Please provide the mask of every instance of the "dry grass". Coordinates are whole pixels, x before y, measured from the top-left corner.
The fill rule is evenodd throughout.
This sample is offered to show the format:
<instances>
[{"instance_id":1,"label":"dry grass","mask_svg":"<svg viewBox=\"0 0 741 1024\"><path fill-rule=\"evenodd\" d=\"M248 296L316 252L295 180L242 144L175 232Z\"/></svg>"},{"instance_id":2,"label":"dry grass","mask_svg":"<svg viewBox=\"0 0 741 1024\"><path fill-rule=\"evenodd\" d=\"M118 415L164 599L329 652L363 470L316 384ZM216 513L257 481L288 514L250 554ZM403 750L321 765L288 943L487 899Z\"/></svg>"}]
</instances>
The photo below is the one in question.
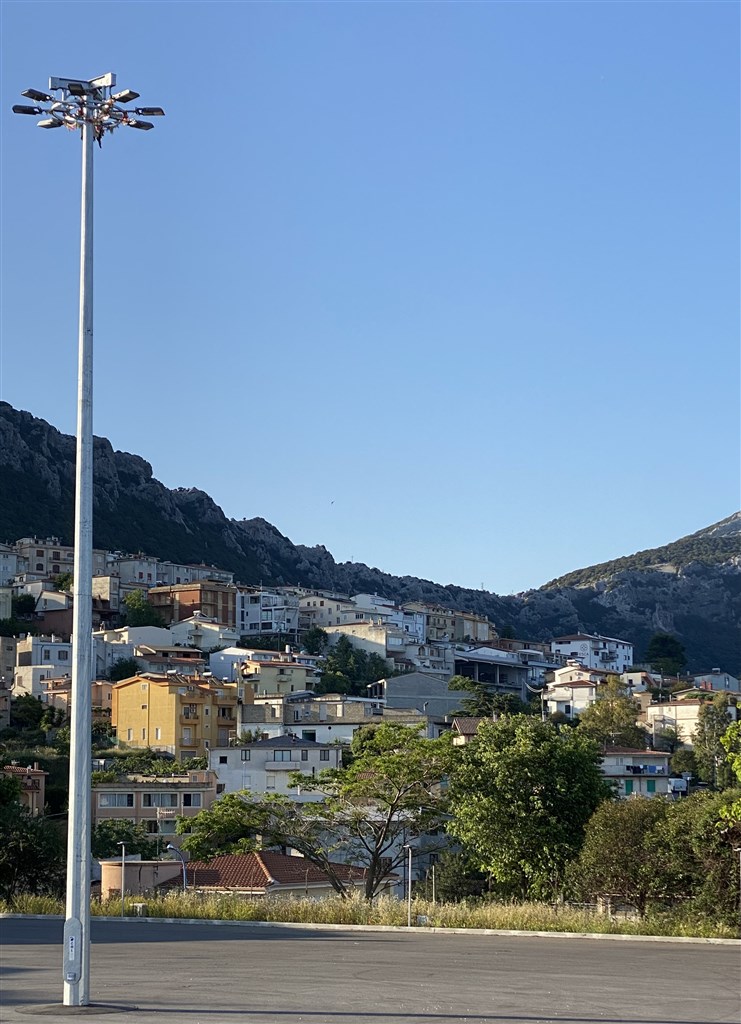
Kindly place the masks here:
<instances>
[{"instance_id":1,"label":"dry grass","mask_svg":"<svg viewBox=\"0 0 741 1024\"><path fill-rule=\"evenodd\" d=\"M687 907L680 913L656 913L641 920L619 921L588 911L534 903L485 903L474 905L459 903L431 903L418 899L413 902L412 919L415 924L418 915L427 917L426 925L431 927L531 931L547 931L725 938L739 937L739 930L719 921L694 914ZM290 896L265 899L252 899L233 896L204 896L194 893L171 893L164 896L126 898L126 916L136 916L135 903L145 902L148 917L193 918L198 919L328 924L360 924L404 926L407 922L407 907L405 901L384 895L370 904L359 896L344 900L336 896L314 901ZM0 911L33 914L64 914L63 903L50 897L20 896L11 905L0 903ZM95 916L117 917L121 911L120 899L92 902L91 913Z\"/></svg>"}]
</instances>

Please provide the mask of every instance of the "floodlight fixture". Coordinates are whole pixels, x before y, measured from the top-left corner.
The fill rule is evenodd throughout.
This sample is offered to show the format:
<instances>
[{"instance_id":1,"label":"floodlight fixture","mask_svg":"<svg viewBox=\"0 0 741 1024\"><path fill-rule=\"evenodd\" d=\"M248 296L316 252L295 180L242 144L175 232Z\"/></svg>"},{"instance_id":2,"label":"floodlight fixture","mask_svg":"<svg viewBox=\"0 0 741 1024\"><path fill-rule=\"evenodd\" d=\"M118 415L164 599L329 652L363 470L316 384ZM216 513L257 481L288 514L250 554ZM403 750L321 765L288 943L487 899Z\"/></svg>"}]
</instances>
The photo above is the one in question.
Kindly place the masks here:
<instances>
[{"instance_id":1,"label":"floodlight fixture","mask_svg":"<svg viewBox=\"0 0 741 1024\"><path fill-rule=\"evenodd\" d=\"M79 97L85 97L91 90L90 84L88 82L70 81L67 86L67 90L72 96Z\"/></svg>"},{"instance_id":2,"label":"floodlight fixture","mask_svg":"<svg viewBox=\"0 0 741 1024\"><path fill-rule=\"evenodd\" d=\"M21 95L30 99L43 102L48 102L52 101L53 97L46 93L33 89L27 89L21 93Z\"/></svg>"},{"instance_id":3,"label":"floodlight fixture","mask_svg":"<svg viewBox=\"0 0 741 1024\"><path fill-rule=\"evenodd\" d=\"M112 95L111 98L117 102L122 103L127 103L139 98L140 94L130 89L126 89Z\"/></svg>"},{"instance_id":4,"label":"floodlight fixture","mask_svg":"<svg viewBox=\"0 0 741 1024\"><path fill-rule=\"evenodd\" d=\"M63 121L53 117L51 118L43 119L37 122L37 126L47 129L58 128L64 125Z\"/></svg>"},{"instance_id":5,"label":"floodlight fixture","mask_svg":"<svg viewBox=\"0 0 741 1024\"><path fill-rule=\"evenodd\" d=\"M33 106L16 104L12 106L13 113L35 116L44 112L43 108Z\"/></svg>"},{"instance_id":6,"label":"floodlight fixture","mask_svg":"<svg viewBox=\"0 0 741 1024\"><path fill-rule=\"evenodd\" d=\"M152 116L164 116L164 110L160 107L144 107L140 108L135 108L135 112L137 115Z\"/></svg>"},{"instance_id":7,"label":"floodlight fixture","mask_svg":"<svg viewBox=\"0 0 741 1024\"><path fill-rule=\"evenodd\" d=\"M130 127L142 130L147 131L153 128L155 126L151 123L146 121L136 120L129 120L124 122Z\"/></svg>"}]
</instances>

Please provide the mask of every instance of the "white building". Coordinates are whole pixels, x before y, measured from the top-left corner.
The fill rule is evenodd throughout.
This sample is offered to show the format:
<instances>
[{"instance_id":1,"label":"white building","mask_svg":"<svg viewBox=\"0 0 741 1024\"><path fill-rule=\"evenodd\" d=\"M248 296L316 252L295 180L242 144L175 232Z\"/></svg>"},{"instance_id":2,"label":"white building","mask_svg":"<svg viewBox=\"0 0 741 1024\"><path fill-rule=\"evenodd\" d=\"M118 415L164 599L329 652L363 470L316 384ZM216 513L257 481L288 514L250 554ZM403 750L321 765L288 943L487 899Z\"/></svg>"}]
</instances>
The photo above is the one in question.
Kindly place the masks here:
<instances>
[{"instance_id":1,"label":"white building","mask_svg":"<svg viewBox=\"0 0 741 1024\"><path fill-rule=\"evenodd\" d=\"M633 665L633 645L623 640L584 633L578 633L557 638L551 641L551 650L567 659L574 659L584 666L590 668L599 668L619 674Z\"/></svg>"},{"instance_id":2,"label":"white building","mask_svg":"<svg viewBox=\"0 0 741 1024\"><path fill-rule=\"evenodd\" d=\"M289 773L298 772L313 778L322 770L341 767L341 747L335 743L319 743L293 735L265 739L235 747L220 747L212 749L209 756L209 767L218 774L218 792L231 793L246 789L256 794L280 793L300 802L321 800L323 793L302 790L289 784Z\"/></svg>"},{"instance_id":3,"label":"white building","mask_svg":"<svg viewBox=\"0 0 741 1024\"><path fill-rule=\"evenodd\" d=\"M259 642L259 634L284 634L294 637L298 637L299 623L299 599L298 595L282 591L258 588L240 589L236 593L236 626L238 637L243 636Z\"/></svg>"},{"instance_id":4,"label":"white building","mask_svg":"<svg viewBox=\"0 0 741 1024\"><path fill-rule=\"evenodd\" d=\"M648 729L656 740L667 729L675 730L679 739L687 746L692 747L697 729L700 710L710 702L696 698L688 698L647 705L645 713ZM728 711L730 721L736 721L738 716L737 707L733 704L729 704Z\"/></svg>"},{"instance_id":5,"label":"white building","mask_svg":"<svg viewBox=\"0 0 741 1024\"><path fill-rule=\"evenodd\" d=\"M26 563L22 555L11 546L4 544L0 544L0 587L4 587L10 585L18 574L20 574L26 567Z\"/></svg>"},{"instance_id":6,"label":"white building","mask_svg":"<svg viewBox=\"0 0 741 1024\"><path fill-rule=\"evenodd\" d=\"M218 647L230 646L239 641L239 630L223 624L218 623L197 613L191 617L172 624L169 629L173 644L198 648L203 651L208 651Z\"/></svg>"},{"instance_id":7,"label":"white building","mask_svg":"<svg viewBox=\"0 0 741 1024\"><path fill-rule=\"evenodd\" d=\"M556 682L546 685L543 696L544 702L549 715L557 712L563 714L570 719L577 717L596 700L598 681Z\"/></svg>"},{"instance_id":8,"label":"white building","mask_svg":"<svg viewBox=\"0 0 741 1024\"><path fill-rule=\"evenodd\" d=\"M13 678L13 695L17 697L22 695L41 696L45 690L42 684L45 680L71 674L72 658L72 644L61 640L53 636L29 636L18 641L16 647L16 665Z\"/></svg>"}]
</instances>

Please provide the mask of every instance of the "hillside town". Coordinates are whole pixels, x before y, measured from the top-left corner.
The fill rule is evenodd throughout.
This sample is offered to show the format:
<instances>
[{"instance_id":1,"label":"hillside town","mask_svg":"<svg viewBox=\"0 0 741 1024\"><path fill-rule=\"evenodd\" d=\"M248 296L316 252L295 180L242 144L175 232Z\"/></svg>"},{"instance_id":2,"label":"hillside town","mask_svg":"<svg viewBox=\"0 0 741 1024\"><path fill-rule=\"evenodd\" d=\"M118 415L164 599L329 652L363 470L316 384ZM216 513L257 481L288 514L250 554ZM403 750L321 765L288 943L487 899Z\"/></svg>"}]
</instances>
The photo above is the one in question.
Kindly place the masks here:
<instances>
[{"instance_id":1,"label":"hillside town","mask_svg":"<svg viewBox=\"0 0 741 1024\"><path fill-rule=\"evenodd\" d=\"M303 888L315 896L343 886L365 886L368 865L351 857L351 842L336 847L334 867L309 860L303 876L290 857L307 856L293 846L251 853L247 862L226 854L206 862L188 857L189 820L211 810L226 797L247 792L257 799L277 797L310 810L327 799L322 772L342 772L364 729L401 728L419 740L447 742L451 750L467 749L480 737L482 723L498 723L516 714L574 733L606 706L627 708L628 719L593 731L602 779L616 798L661 797L676 801L717 781L695 753L696 742L706 743L705 717L715 708L728 726L736 721L741 681L719 667L684 676L676 642L661 656L637 664L631 639L577 633L541 642L519 637L472 612L415 602L398 605L379 594L342 594L299 587L246 586L214 566L177 564L148 555L95 550L93 583L94 661L90 682L95 750L92 803L92 829L129 839L133 867L124 882L126 892L139 893L179 883L181 868L185 887L258 893L271 877L271 894ZM70 718L74 550L55 538L30 538L0 546L0 617L3 627L0 673L0 740L12 754L18 730L13 708L37 707L47 746L64 736ZM419 829L408 866L400 839L384 851L386 868L372 892L396 891L429 878L442 853L458 848L452 836L433 842ZM4 775L19 782L19 799L33 817L45 815L45 772L36 759L26 763L5 753ZM96 877L103 899L121 890L120 865L110 844ZM153 861L134 853L135 837L146 838Z\"/></svg>"}]
</instances>

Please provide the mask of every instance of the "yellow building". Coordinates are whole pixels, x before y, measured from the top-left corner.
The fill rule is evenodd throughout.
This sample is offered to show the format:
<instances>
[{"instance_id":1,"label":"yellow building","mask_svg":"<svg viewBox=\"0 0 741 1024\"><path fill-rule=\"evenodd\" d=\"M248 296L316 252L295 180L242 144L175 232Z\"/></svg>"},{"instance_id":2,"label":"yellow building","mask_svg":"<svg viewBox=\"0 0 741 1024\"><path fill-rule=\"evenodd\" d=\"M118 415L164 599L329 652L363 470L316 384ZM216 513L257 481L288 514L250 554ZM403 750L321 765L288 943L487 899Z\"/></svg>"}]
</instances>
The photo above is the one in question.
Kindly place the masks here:
<instances>
[{"instance_id":1,"label":"yellow building","mask_svg":"<svg viewBox=\"0 0 741 1024\"><path fill-rule=\"evenodd\" d=\"M253 658L244 660L241 667L241 674L244 681L250 685L245 687L245 693L249 694L251 689L254 696L280 695L309 690L313 690L320 676L316 669L316 657L297 655L291 653L281 654L276 653L270 660Z\"/></svg>"},{"instance_id":2,"label":"yellow building","mask_svg":"<svg viewBox=\"0 0 741 1024\"><path fill-rule=\"evenodd\" d=\"M143 673L113 685L112 723L116 728L119 744L134 748L149 748L173 754L177 759L207 756L210 747L227 746L236 733L237 686L233 684L214 680L207 676L195 677L176 674Z\"/></svg>"}]
</instances>

